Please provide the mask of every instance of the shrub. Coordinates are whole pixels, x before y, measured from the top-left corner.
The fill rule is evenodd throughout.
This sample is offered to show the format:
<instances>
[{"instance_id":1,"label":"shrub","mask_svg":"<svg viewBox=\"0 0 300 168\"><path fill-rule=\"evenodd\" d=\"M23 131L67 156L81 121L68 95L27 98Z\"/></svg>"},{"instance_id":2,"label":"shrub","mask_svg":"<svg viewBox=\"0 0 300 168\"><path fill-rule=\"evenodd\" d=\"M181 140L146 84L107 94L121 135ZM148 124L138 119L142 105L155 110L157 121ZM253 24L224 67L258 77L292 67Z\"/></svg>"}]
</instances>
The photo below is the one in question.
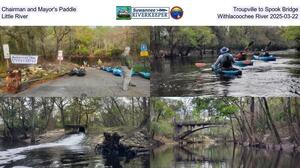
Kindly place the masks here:
<instances>
[{"instance_id":1,"label":"shrub","mask_svg":"<svg viewBox=\"0 0 300 168\"><path fill-rule=\"evenodd\" d=\"M120 58L120 57L123 52L123 50L115 48L111 49L110 53L111 57L116 58Z\"/></svg>"},{"instance_id":2,"label":"shrub","mask_svg":"<svg viewBox=\"0 0 300 168\"><path fill-rule=\"evenodd\" d=\"M164 136L168 138L172 138L174 133L173 131L173 127L172 126L169 122L164 121L160 121L158 122L152 122L151 125L151 129L154 133L156 135Z\"/></svg>"},{"instance_id":3,"label":"shrub","mask_svg":"<svg viewBox=\"0 0 300 168\"><path fill-rule=\"evenodd\" d=\"M143 64L135 64L133 68L133 71L138 72L142 72L142 71L146 72L150 72L151 67L150 69L150 67L146 65L146 66L145 68Z\"/></svg>"},{"instance_id":4,"label":"shrub","mask_svg":"<svg viewBox=\"0 0 300 168\"><path fill-rule=\"evenodd\" d=\"M78 49L77 48L76 53L80 55L87 56L89 55L89 49L86 47L82 47Z\"/></svg>"},{"instance_id":5,"label":"shrub","mask_svg":"<svg viewBox=\"0 0 300 168\"><path fill-rule=\"evenodd\" d=\"M93 53L95 55L93 56L102 57L107 56L107 53L105 49L97 49L99 48L95 49Z\"/></svg>"}]
</instances>

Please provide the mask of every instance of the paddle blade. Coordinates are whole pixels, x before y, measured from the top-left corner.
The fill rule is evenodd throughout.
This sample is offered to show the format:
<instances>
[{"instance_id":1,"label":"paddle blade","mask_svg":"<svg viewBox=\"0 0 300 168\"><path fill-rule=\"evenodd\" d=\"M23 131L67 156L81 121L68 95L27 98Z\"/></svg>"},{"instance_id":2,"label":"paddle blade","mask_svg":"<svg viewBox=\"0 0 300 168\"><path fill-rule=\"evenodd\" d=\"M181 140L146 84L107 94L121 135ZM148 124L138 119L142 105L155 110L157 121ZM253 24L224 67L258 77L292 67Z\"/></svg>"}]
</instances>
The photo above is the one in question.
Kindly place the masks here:
<instances>
[{"instance_id":1,"label":"paddle blade","mask_svg":"<svg viewBox=\"0 0 300 168\"><path fill-rule=\"evenodd\" d=\"M251 41L246 48L248 48L254 44L254 41Z\"/></svg>"},{"instance_id":2,"label":"paddle blade","mask_svg":"<svg viewBox=\"0 0 300 168\"><path fill-rule=\"evenodd\" d=\"M267 51L271 45L272 43L270 40L269 42L266 46L264 50L265 51Z\"/></svg>"},{"instance_id":3,"label":"paddle blade","mask_svg":"<svg viewBox=\"0 0 300 168\"><path fill-rule=\"evenodd\" d=\"M195 66L199 68L202 68L206 66L206 63L195 63Z\"/></svg>"}]
</instances>

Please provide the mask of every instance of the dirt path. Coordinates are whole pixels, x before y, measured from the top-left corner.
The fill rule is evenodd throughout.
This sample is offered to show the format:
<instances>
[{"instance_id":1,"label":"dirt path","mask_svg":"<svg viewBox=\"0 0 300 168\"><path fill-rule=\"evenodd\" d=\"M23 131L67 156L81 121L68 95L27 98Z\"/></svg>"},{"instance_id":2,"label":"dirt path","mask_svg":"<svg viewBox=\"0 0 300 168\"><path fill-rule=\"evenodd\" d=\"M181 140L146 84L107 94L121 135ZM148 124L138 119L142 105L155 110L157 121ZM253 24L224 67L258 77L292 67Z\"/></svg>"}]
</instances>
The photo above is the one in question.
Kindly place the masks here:
<instances>
[{"instance_id":1,"label":"dirt path","mask_svg":"<svg viewBox=\"0 0 300 168\"><path fill-rule=\"evenodd\" d=\"M110 73L106 72L93 68L87 68L87 72L86 76L82 77L72 76L74 77L67 76L38 85L23 91L17 94L13 95L5 95L8 96L27 96L42 97L72 97L87 96L91 97L96 96L102 97L107 96L150 96L150 80L144 79L138 76L132 78L133 83L136 84L136 87L129 87L129 91L123 91L121 88L122 82L122 78L114 76Z\"/></svg>"}]
</instances>

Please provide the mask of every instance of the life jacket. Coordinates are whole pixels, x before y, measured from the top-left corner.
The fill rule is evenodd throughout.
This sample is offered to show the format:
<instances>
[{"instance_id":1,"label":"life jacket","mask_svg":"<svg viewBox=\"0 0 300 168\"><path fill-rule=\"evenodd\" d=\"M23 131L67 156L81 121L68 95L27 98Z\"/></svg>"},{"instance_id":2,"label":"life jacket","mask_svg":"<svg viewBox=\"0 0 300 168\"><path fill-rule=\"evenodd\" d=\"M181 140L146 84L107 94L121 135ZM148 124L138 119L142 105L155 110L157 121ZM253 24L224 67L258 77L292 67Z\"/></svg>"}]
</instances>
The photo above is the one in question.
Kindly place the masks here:
<instances>
[{"instance_id":1,"label":"life jacket","mask_svg":"<svg viewBox=\"0 0 300 168\"><path fill-rule=\"evenodd\" d=\"M227 53L226 53L224 54L223 55L223 60L221 64L221 67L224 68L231 68L232 66L232 61L231 54Z\"/></svg>"}]
</instances>

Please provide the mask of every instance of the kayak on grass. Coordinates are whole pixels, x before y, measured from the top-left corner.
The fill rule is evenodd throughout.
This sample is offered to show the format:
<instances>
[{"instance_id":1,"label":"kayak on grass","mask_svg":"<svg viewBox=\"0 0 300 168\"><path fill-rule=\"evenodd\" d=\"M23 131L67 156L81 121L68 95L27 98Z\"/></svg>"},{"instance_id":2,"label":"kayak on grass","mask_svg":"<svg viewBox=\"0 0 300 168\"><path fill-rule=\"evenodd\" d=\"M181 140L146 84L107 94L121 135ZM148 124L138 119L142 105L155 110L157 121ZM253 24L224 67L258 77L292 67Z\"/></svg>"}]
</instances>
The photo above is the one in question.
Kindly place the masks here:
<instances>
[{"instance_id":1,"label":"kayak on grass","mask_svg":"<svg viewBox=\"0 0 300 168\"><path fill-rule=\"evenodd\" d=\"M220 68L216 68L216 67L212 65L211 68L212 66L212 71L213 71L217 74L228 76L238 76L242 75L242 71L236 68L229 69L227 70L223 70Z\"/></svg>"},{"instance_id":2,"label":"kayak on grass","mask_svg":"<svg viewBox=\"0 0 300 168\"><path fill-rule=\"evenodd\" d=\"M146 79L150 79L151 75L151 73L149 72L139 72L140 76L141 76Z\"/></svg>"},{"instance_id":3,"label":"kayak on grass","mask_svg":"<svg viewBox=\"0 0 300 168\"><path fill-rule=\"evenodd\" d=\"M274 55L265 56L253 55L253 59L255 60L270 61L276 61L276 57L272 56Z\"/></svg>"},{"instance_id":4,"label":"kayak on grass","mask_svg":"<svg viewBox=\"0 0 300 168\"><path fill-rule=\"evenodd\" d=\"M242 67L248 66L252 66L253 64L254 63L250 60L245 60L243 61L235 61L234 65Z\"/></svg>"}]
</instances>

